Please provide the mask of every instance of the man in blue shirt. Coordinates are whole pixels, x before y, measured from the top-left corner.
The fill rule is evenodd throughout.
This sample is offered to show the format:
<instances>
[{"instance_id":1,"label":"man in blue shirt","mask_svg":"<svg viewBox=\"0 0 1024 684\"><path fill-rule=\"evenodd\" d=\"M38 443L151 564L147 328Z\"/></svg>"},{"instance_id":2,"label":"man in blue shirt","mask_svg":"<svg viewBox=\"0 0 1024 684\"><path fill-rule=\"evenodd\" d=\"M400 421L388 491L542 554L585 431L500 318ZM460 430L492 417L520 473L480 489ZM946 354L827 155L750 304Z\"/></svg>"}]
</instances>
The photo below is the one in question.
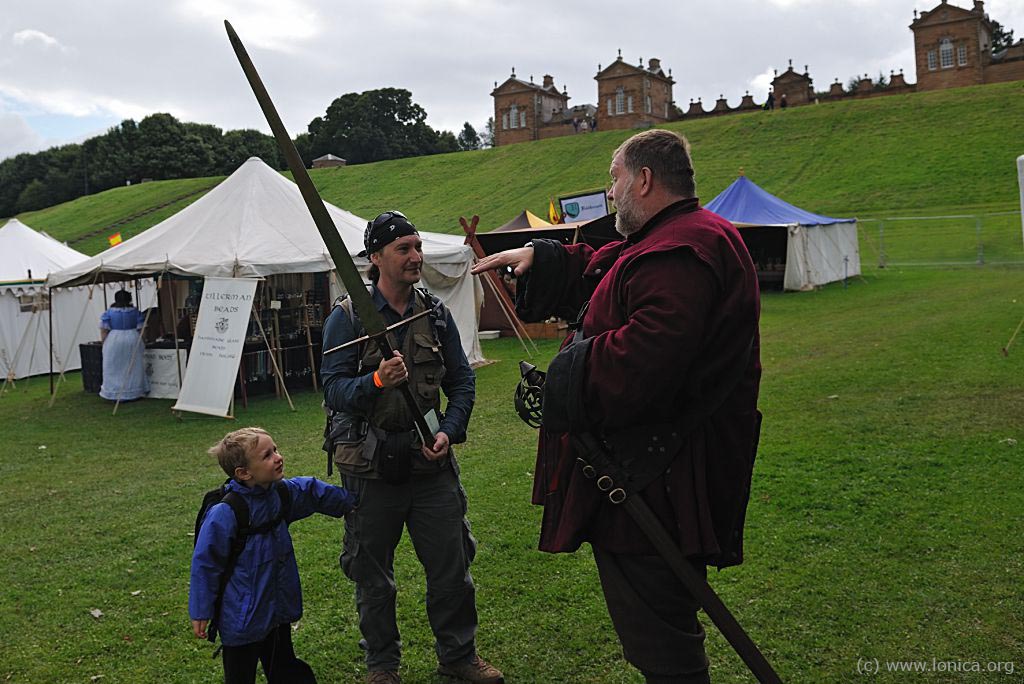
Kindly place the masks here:
<instances>
[{"instance_id":1,"label":"man in blue shirt","mask_svg":"<svg viewBox=\"0 0 1024 684\"><path fill-rule=\"evenodd\" d=\"M477 547L465 518L466 500L450 445L464 441L475 397L475 377L464 354L453 316L439 300L416 286L422 275L422 243L414 225L400 211L383 213L367 225L364 242L370 261L371 298L388 325L426 311L430 312L394 331L394 357L385 359L371 341L324 354L321 375L331 423L327 446L347 488L357 497L358 509L347 517L344 546L340 561L343 571L356 585L356 600L370 684L398 684L401 646L395 611L394 551L406 526L427 578L426 610L435 638L440 673L464 681L494 684L504 682L502 673L475 654L476 622L475 589L469 568ZM350 301L343 299L333 310L324 328L324 350L330 350L365 334ZM414 416L398 388L408 382L434 434L424 444L414 429ZM441 391L448 400L442 413Z\"/></svg>"}]
</instances>

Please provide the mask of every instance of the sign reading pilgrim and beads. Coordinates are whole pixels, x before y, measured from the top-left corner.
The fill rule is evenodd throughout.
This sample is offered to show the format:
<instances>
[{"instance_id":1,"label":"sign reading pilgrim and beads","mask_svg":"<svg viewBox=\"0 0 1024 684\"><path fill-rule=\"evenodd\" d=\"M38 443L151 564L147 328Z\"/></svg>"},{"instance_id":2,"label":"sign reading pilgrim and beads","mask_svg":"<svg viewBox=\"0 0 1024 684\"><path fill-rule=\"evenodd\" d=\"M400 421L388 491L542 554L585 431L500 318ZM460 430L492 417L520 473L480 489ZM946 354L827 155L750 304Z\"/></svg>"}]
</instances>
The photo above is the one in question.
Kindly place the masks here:
<instances>
[{"instance_id":1,"label":"sign reading pilgrim and beads","mask_svg":"<svg viewBox=\"0 0 1024 684\"><path fill-rule=\"evenodd\" d=\"M178 401L172 409L227 417L244 344L257 283L256 279L217 278L206 277L187 367Z\"/></svg>"}]
</instances>

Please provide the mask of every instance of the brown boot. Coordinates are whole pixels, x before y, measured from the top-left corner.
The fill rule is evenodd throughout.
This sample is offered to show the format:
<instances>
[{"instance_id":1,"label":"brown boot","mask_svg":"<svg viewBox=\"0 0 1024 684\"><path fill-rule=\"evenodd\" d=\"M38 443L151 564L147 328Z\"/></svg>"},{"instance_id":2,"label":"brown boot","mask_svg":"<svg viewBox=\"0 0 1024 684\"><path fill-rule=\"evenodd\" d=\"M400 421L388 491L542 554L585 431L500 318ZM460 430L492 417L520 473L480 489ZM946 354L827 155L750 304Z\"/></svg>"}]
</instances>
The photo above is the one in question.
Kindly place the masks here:
<instances>
[{"instance_id":1,"label":"brown boot","mask_svg":"<svg viewBox=\"0 0 1024 684\"><path fill-rule=\"evenodd\" d=\"M485 661L477 655L469 662L446 664L439 665L438 670L439 674L475 684L504 684L503 674L496 668Z\"/></svg>"},{"instance_id":2,"label":"brown boot","mask_svg":"<svg viewBox=\"0 0 1024 684\"><path fill-rule=\"evenodd\" d=\"M392 670L387 671L370 671L367 676L366 680L366 684L400 684L401 680L398 671Z\"/></svg>"}]
</instances>

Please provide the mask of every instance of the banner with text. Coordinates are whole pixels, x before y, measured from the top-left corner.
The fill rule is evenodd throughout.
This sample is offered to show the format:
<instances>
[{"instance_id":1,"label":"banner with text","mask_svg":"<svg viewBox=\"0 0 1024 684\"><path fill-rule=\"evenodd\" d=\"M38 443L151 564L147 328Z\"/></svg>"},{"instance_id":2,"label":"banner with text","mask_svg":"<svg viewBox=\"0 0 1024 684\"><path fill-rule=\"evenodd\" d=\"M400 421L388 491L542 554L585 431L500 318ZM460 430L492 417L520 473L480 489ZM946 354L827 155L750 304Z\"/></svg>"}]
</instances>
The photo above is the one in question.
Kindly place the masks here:
<instances>
[{"instance_id":1,"label":"banner with text","mask_svg":"<svg viewBox=\"0 0 1024 684\"><path fill-rule=\"evenodd\" d=\"M606 190L597 190L588 192L559 197L560 208L565 223L576 222L586 222L600 218L608 214L607 195Z\"/></svg>"},{"instance_id":2,"label":"banner with text","mask_svg":"<svg viewBox=\"0 0 1024 684\"><path fill-rule=\"evenodd\" d=\"M187 355L186 350L182 349L177 350L178 357L176 361L174 349L146 349L144 359L146 372L150 385L150 391L146 398L177 399L179 392L179 362L182 372L187 366Z\"/></svg>"},{"instance_id":3,"label":"banner with text","mask_svg":"<svg viewBox=\"0 0 1024 684\"><path fill-rule=\"evenodd\" d=\"M186 371L178 401L172 409L227 417L229 413L230 404L252 307L257 280L207 277L204 282L203 293Z\"/></svg>"}]
</instances>

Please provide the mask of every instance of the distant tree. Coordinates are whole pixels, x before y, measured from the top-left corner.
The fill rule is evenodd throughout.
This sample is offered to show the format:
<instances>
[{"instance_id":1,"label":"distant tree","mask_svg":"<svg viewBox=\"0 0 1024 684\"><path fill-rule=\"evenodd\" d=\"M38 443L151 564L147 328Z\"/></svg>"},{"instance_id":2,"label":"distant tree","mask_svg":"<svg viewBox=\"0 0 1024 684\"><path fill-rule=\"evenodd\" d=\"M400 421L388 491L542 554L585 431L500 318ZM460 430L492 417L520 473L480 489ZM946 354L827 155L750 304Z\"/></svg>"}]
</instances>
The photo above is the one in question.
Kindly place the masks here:
<instances>
[{"instance_id":1,"label":"distant tree","mask_svg":"<svg viewBox=\"0 0 1024 684\"><path fill-rule=\"evenodd\" d=\"M874 90L881 90L886 89L889 85L889 81L887 76L880 70L879 74L873 86Z\"/></svg>"},{"instance_id":2,"label":"distant tree","mask_svg":"<svg viewBox=\"0 0 1024 684\"><path fill-rule=\"evenodd\" d=\"M1010 47L1014 44L1014 30L1006 31L1002 25L996 21L991 21L992 31L991 39L992 43L991 48L993 53L998 52Z\"/></svg>"},{"instance_id":3,"label":"distant tree","mask_svg":"<svg viewBox=\"0 0 1024 684\"><path fill-rule=\"evenodd\" d=\"M123 185L129 180L137 182L141 177L136 168L135 153L139 145L139 131L135 120L128 119L108 130L106 134L86 140L83 144L83 162L89 181L89 192L96 192Z\"/></svg>"},{"instance_id":4,"label":"distant tree","mask_svg":"<svg viewBox=\"0 0 1024 684\"><path fill-rule=\"evenodd\" d=\"M847 93L852 93L856 92L860 82L863 76L858 75L854 75L849 78L846 89Z\"/></svg>"},{"instance_id":5,"label":"distant tree","mask_svg":"<svg viewBox=\"0 0 1024 684\"><path fill-rule=\"evenodd\" d=\"M283 157L274 138L257 130L249 129L242 129L229 131L224 133L220 142L219 153L216 163L216 173L227 175L233 172L250 157L257 157L273 168L281 170L285 166Z\"/></svg>"},{"instance_id":6,"label":"distant tree","mask_svg":"<svg viewBox=\"0 0 1024 684\"><path fill-rule=\"evenodd\" d=\"M334 100L328 108L324 116L313 119L308 126L310 138L310 155L315 158L330 153L343 157L352 164L430 154L452 149L449 139L442 140L440 134L425 123L426 111L412 100L411 93L405 89L384 88L360 93L348 93Z\"/></svg>"},{"instance_id":7,"label":"distant tree","mask_svg":"<svg viewBox=\"0 0 1024 684\"><path fill-rule=\"evenodd\" d=\"M493 117L488 117L487 121L485 122L483 131L480 135L481 148L491 148L494 144L494 121Z\"/></svg>"},{"instance_id":8,"label":"distant tree","mask_svg":"<svg viewBox=\"0 0 1024 684\"><path fill-rule=\"evenodd\" d=\"M457 139L458 149L463 151L480 149L482 145L480 137L469 122L465 122L463 130L459 134Z\"/></svg>"},{"instance_id":9,"label":"distant tree","mask_svg":"<svg viewBox=\"0 0 1024 684\"><path fill-rule=\"evenodd\" d=\"M437 146L435 152L439 153L454 152L459 151L461 148L457 138L451 131L443 131L438 133L438 137Z\"/></svg>"},{"instance_id":10,"label":"distant tree","mask_svg":"<svg viewBox=\"0 0 1024 684\"><path fill-rule=\"evenodd\" d=\"M37 178L30 181L22 190L17 199L16 208L16 213L41 209L51 205L53 202L49 190L46 185L42 180Z\"/></svg>"},{"instance_id":11,"label":"distant tree","mask_svg":"<svg viewBox=\"0 0 1024 684\"><path fill-rule=\"evenodd\" d=\"M312 166L312 158L311 137L309 133L301 133L295 137L294 141L293 141L299 154L303 161L304 166L308 168ZM279 168L284 168L283 166Z\"/></svg>"}]
</instances>

